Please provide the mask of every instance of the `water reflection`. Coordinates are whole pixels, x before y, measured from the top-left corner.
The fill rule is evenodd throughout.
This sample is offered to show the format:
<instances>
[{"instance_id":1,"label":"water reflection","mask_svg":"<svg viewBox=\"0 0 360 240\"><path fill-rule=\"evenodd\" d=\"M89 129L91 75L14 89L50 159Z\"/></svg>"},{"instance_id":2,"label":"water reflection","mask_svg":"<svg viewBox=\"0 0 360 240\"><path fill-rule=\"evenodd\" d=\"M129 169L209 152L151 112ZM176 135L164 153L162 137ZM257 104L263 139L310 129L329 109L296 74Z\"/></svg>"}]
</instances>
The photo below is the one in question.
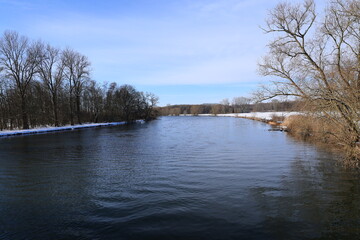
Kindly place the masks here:
<instances>
[{"instance_id":1,"label":"water reflection","mask_svg":"<svg viewBox=\"0 0 360 240\"><path fill-rule=\"evenodd\" d=\"M357 226L360 224L359 199L360 194L359 189L359 172L343 168L338 165L331 154L324 152L307 152L305 148L302 152L291 161L290 170L289 174L282 176L281 182L274 182L269 186L252 188L250 198L254 200L261 211L261 215L263 218L260 222L265 230L276 239L358 239L360 236L360 230Z\"/></svg>"},{"instance_id":2,"label":"water reflection","mask_svg":"<svg viewBox=\"0 0 360 240\"><path fill-rule=\"evenodd\" d=\"M226 118L175 117L166 118L146 124L77 131L71 132L0 139L0 239L170 239L320 239L334 239L359 238L359 219L360 173L341 168L336 162L338 157L306 144L297 142L281 132L269 132L264 124L242 119Z\"/></svg>"}]
</instances>

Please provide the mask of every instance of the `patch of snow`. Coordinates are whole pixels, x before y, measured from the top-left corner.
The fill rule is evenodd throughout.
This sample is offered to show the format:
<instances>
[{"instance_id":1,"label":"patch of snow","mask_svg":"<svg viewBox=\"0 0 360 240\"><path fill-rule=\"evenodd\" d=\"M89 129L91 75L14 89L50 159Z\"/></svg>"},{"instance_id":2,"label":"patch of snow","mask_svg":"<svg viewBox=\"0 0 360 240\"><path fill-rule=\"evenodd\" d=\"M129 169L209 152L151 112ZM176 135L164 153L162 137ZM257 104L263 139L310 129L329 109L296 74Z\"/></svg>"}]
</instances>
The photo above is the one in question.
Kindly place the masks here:
<instances>
[{"instance_id":1,"label":"patch of snow","mask_svg":"<svg viewBox=\"0 0 360 240\"><path fill-rule=\"evenodd\" d=\"M219 114L215 114L217 115L211 114L199 114L196 116L211 116L230 117L237 117L252 118L256 118L268 120L271 120L273 116L280 116L287 117L293 115L299 115L303 113L297 112L251 112L249 113L239 113ZM186 114L184 115L180 115L183 116L193 116L190 114Z\"/></svg>"},{"instance_id":2,"label":"patch of snow","mask_svg":"<svg viewBox=\"0 0 360 240\"><path fill-rule=\"evenodd\" d=\"M78 125L72 125L74 126L69 125L60 127L48 127L38 128L23 130L12 130L0 131L0 137L12 136L19 135L25 135L36 134L53 132L62 131L68 131L77 129L90 128L100 127L107 126L114 126L123 125L127 122L111 122L109 123L93 123ZM142 123L145 121L141 120L137 120L136 122L138 123Z\"/></svg>"}]
</instances>

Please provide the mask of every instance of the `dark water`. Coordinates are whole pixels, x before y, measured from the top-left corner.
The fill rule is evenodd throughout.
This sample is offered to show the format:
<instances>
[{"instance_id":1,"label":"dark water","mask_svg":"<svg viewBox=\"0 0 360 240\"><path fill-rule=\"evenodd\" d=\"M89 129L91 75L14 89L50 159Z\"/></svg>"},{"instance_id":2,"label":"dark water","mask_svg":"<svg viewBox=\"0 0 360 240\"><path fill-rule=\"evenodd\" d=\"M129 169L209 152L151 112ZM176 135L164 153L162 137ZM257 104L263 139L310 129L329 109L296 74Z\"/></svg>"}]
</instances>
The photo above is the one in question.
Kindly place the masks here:
<instances>
[{"instance_id":1,"label":"dark water","mask_svg":"<svg viewBox=\"0 0 360 240\"><path fill-rule=\"evenodd\" d=\"M360 173L342 168L336 163L338 157L307 144L295 141L284 133L267 131L268 126L261 123L243 119L204 117L165 117L151 123L98 129L0 139L0 239L360 239Z\"/></svg>"}]
</instances>

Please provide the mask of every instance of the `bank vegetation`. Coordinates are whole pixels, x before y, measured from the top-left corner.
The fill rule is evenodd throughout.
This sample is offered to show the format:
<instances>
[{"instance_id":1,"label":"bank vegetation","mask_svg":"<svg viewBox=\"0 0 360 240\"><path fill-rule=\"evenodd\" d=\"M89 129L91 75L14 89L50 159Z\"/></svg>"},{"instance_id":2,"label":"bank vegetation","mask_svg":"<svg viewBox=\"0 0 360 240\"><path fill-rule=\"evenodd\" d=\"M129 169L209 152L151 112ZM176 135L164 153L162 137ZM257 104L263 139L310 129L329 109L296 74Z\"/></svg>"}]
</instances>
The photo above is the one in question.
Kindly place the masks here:
<instances>
[{"instance_id":1,"label":"bank vegetation","mask_svg":"<svg viewBox=\"0 0 360 240\"><path fill-rule=\"evenodd\" d=\"M31 128L50 125L55 126L81 124L85 122L101 122L124 121L131 122L137 119L149 120L156 116L154 109L159 99L153 94L137 91L133 86L125 85L119 86L115 83L99 85L99 83L91 79L91 64L88 57L70 48L60 49L40 41L34 41L13 31L5 31L0 39L0 130L6 129Z\"/></svg>"},{"instance_id":2,"label":"bank vegetation","mask_svg":"<svg viewBox=\"0 0 360 240\"><path fill-rule=\"evenodd\" d=\"M275 97L289 97L299 99L311 110L309 116L302 116L291 124L301 126L304 136L316 135L313 132L322 132L321 138L345 149L350 157L352 164L359 165L360 115L360 2L356 0L337 0L329 1L327 7L321 16L317 13L314 1L307 0L300 4L295 4L288 2L278 4L269 14L264 31L274 36L274 40L269 43L269 51L259 64L260 73L271 78L271 84L265 85L255 94L259 100L271 99Z\"/></svg>"}]
</instances>

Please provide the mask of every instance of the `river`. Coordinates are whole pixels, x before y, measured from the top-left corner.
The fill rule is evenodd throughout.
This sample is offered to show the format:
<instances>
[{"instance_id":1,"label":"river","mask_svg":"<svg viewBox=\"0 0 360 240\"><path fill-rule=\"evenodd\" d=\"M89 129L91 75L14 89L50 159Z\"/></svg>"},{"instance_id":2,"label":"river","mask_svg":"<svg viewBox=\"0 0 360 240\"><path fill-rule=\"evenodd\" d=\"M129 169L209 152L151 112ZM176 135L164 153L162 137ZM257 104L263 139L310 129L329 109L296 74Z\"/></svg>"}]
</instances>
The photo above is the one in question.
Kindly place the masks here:
<instances>
[{"instance_id":1,"label":"river","mask_svg":"<svg viewBox=\"0 0 360 240\"><path fill-rule=\"evenodd\" d=\"M244 119L225 117L164 117L148 123L47 134L0 138L0 239L184 239L360 239L360 172L344 168L339 163L340 156L303 142L299 142L282 132L268 131L269 126L263 123Z\"/></svg>"}]
</instances>

